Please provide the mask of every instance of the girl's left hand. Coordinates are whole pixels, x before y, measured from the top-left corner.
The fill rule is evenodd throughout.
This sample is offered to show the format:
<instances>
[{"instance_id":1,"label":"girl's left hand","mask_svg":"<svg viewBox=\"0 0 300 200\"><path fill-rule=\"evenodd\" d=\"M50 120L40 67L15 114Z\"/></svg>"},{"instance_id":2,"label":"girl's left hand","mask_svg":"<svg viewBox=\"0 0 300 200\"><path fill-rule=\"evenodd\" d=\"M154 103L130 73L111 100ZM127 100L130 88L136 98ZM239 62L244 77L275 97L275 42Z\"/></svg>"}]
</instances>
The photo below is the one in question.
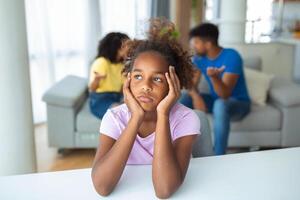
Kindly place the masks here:
<instances>
[{"instance_id":1,"label":"girl's left hand","mask_svg":"<svg viewBox=\"0 0 300 200\"><path fill-rule=\"evenodd\" d=\"M169 68L169 72L165 73L166 78L169 86L169 91L166 97L158 104L157 109L157 113L160 114L166 115L168 116L171 109L174 104L175 103L176 103L180 96L181 95L180 82L175 72L175 68L172 66L170 66Z\"/></svg>"}]
</instances>

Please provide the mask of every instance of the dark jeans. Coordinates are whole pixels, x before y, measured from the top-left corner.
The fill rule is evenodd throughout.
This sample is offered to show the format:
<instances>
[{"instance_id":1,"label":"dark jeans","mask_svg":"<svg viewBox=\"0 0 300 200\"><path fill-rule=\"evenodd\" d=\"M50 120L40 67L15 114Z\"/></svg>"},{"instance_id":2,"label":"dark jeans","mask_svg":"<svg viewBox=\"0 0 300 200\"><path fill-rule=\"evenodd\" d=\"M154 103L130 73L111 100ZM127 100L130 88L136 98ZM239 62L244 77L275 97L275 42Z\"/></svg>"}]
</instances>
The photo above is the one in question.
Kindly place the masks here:
<instances>
[{"instance_id":1,"label":"dark jeans","mask_svg":"<svg viewBox=\"0 0 300 200\"><path fill-rule=\"evenodd\" d=\"M109 107L114 103L120 103L122 98L122 94L117 92L107 92L101 93L91 92L89 96L89 103L90 109L93 115L100 119L103 117Z\"/></svg>"},{"instance_id":2,"label":"dark jeans","mask_svg":"<svg viewBox=\"0 0 300 200\"><path fill-rule=\"evenodd\" d=\"M246 116L250 111L250 107L251 103L247 101L243 101L230 98L225 100L220 98L215 100L210 94L201 94L202 97L206 105L208 112L213 114L214 130L214 150L216 155L222 155L226 153L230 128L230 120L239 120ZM192 100L188 93L183 92L179 101L183 104L188 107L193 108Z\"/></svg>"}]
</instances>

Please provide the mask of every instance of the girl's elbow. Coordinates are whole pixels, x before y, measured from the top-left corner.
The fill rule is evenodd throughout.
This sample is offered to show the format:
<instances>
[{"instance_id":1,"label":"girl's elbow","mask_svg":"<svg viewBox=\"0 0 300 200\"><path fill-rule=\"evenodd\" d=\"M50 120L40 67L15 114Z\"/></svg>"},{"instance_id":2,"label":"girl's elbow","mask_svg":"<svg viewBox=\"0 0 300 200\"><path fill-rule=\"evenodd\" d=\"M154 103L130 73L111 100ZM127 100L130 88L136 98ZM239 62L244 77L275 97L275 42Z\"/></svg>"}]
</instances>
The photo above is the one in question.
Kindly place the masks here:
<instances>
[{"instance_id":1,"label":"girl's elbow","mask_svg":"<svg viewBox=\"0 0 300 200\"><path fill-rule=\"evenodd\" d=\"M93 172L92 177L92 181L95 189L98 194L102 196L108 196L112 192L114 188L109 185L108 183L104 183L104 182L100 180L102 179L97 178Z\"/></svg>"},{"instance_id":2,"label":"girl's elbow","mask_svg":"<svg viewBox=\"0 0 300 200\"><path fill-rule=\"evenodd\" d=\"M175 191L173 191L170 189L169 189L165 188L167 189L157 189L156 188L155 193L157 197L157 198L162 199L166 199L171 197L174 192Z\"/></svg>"},{"instance_id":3,"label":"girl's elbow","mask_svg":"<svg viewBox=\"0 0 300 200\"><path fill-rule=\"evenodd\" d=\"M107 196L111 194L113 190L113 187L112 187L107 184L98 182L98 183L93 180L94 187L97 193L102 196Z\"/></svg>"},{"instance_id":4,"label":"girl's elbow","mask_svg":"<svg viewBox=\"0 0 300 200\"><path fill-rule=\"evenodd\" d=\"M99 195L104 196L104 197L110 195L111 194L113 190L111 188L104 186L95 186L95 189Z\"/></svg>"},{"instance_id":5,"label":"girl's elbow","mask_svg":"<svg viewBox=\"0 0 300 200\"><path fill-rule=\"evenodd\" d=\"M170 184L163 186L161 185L157 187L154 187L156 196L161 199L165 199L171 197L173 193L175 193L180 186L182 182L183 181L178 181L178 183L176 184Z\"/></svg>"}]
</instances>

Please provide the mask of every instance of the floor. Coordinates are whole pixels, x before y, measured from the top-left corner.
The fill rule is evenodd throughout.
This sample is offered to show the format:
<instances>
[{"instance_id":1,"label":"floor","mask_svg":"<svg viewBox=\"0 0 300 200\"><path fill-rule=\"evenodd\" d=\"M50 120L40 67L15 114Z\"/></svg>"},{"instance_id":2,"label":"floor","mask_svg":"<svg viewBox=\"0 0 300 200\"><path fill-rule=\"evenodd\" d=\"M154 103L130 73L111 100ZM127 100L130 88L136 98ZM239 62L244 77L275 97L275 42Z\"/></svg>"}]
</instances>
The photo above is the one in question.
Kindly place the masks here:
<instances>
[{"instance_id":1,"label":"floor","mask_svg":"<svg viewBox=\"0 0 300 200\"><path fill-rule=\"evenodd\" d=\"M57 171L73 169L88 168L92 166L93 159L95 154L95 149L76 149L68 151L63 154L59 154L57 148L48 147L47 130L47 124L43 123L35 126L35 137L37 157L37 166L38 172L42 172Z\"/></svg>"}]
</instances>

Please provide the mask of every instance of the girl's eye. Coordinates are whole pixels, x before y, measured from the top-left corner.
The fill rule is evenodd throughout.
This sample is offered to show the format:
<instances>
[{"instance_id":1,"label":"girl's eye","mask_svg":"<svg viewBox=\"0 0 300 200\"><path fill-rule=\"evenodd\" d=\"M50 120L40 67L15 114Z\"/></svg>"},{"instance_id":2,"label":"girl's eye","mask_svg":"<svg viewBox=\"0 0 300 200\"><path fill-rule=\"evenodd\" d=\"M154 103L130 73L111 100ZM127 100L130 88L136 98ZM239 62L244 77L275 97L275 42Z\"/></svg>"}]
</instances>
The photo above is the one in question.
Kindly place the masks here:
<instances>
[{"instance_id":1,"label":"girl's eye","mask_svg":"<svg viewBox=\"0 0 300 200\"><path fill-rule=\"evenodd\" d=\"M158 77L156 77L155 76L154 81L158 82L162 82L162 79Z\"/></svg>"},{"instance_id":2,"label":"girl's eye","mask_svg":"<svg viewBox=\"0 0 300 200\"><path fill-rule=\"evenodd\" d=\"M140 75L134 75L134 79L141 80L142 78L142 76Z\"/></svg>"}]
</instances>

